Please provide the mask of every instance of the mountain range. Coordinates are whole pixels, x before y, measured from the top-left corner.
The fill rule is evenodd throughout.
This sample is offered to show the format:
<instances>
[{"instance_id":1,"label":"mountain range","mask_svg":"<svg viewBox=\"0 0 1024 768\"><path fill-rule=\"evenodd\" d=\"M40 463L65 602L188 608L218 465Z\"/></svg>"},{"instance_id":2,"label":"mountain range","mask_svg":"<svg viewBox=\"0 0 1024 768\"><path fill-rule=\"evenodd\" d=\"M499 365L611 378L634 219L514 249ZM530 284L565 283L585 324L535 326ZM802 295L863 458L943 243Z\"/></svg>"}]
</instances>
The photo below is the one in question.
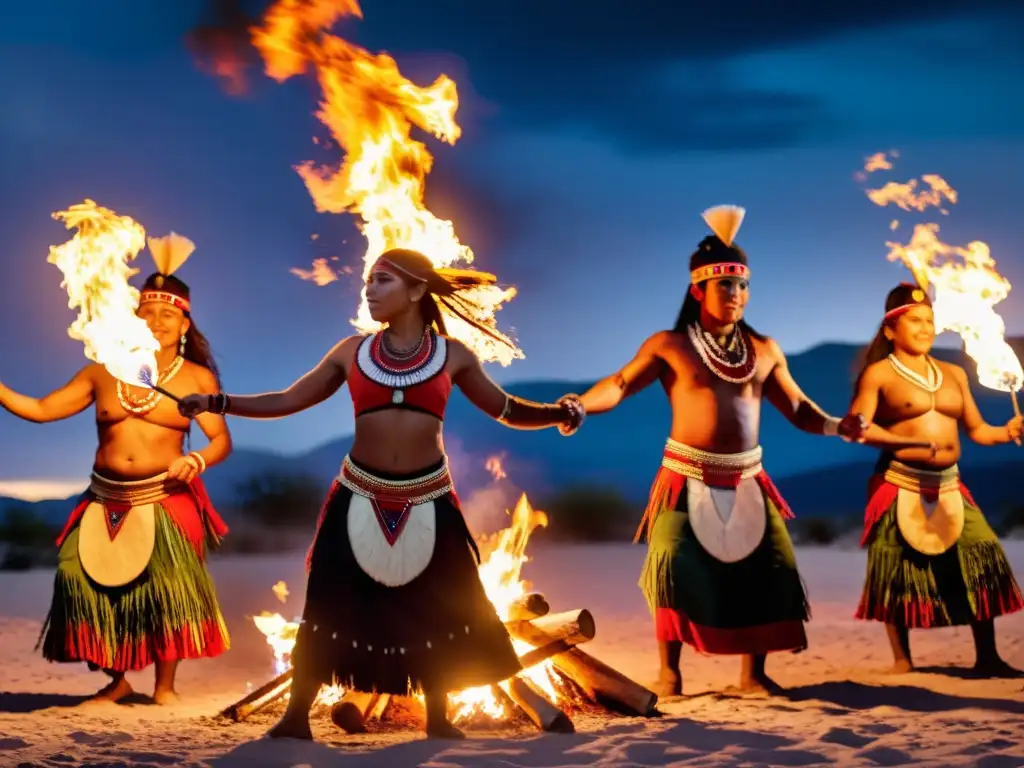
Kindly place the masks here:
<instances>
[{"instance_id":1,"label":"mountain range","mask_svg":"<svg viewBox=\"0 0 1024 768\"><path fill-rule=\"evenodd\" d=\"M486 485L490 476L484 465L488 457L499 456L511 482L538 498L572 485L599 485L612 489L640 506L659 463L671 418L665 394L656 385L630 399L613 412L588 419L578 434L566 439L554 430L524 431L509 429L481 414L457 390L450 401L445 424L445 441L457 484L463 494ZM765 453L765 466L798 516L854 515L863 508L866 483L878 451L798 431L766 402L762 412L761 435ZM225 463L210 470L205 477L212 498L219 507L230 508L240 483L260 474L305 475L326 487L351 443L351 436L340 437L301 455L283 456L269 452L238 448ZM791 372L804 391L829 413L842 415L848 405L861 347L830 342L789 358ZM961 469L979 504L994 511L1018 504L1021 496L1012 481L1024 455L1017 446L980 447L965 438ZM980 387L974 376L975 365L957 349L935 349L935 357L964 365L972 379L975 397L986 420L994 424L1004 424L1013 414L1009 395ZM522 398L550 402L567 392L583 392L592 382L545 381L510 385L507 390ZM68 512L68 501L50 501L31 504L47 520L62 521ZM1019 356L1024 350L1024 339L1010 341ZM0 499L0 512L13 500Z\"/></svg>"}]
</instances>

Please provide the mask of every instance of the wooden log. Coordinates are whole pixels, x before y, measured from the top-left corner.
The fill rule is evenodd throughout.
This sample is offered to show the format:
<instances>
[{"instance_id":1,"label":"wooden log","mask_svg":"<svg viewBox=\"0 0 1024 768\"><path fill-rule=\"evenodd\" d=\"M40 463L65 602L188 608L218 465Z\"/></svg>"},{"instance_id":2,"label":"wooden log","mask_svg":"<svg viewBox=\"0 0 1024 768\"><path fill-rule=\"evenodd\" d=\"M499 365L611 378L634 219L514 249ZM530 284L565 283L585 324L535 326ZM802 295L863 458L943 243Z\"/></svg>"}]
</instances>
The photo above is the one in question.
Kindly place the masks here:
<instances>
[{"instance_id":1,"label":"wooden log","mask_svg":"<svg viewBox=\"0 0 1024 768\"><path fill-rule=\"evenodd\" d=\"M574 646L565 652L551 657L554 666L574 682L595 702L624 713L648 717L657 715L657 695L609 666Z\"/></svg>"},{"instance_id":2,"label":"wooden log","mask_svg":"<svg viewBox=\"0 0 1024 768\"><path fill-rule=\"evenodd\" d=\"M542 646L558 640L564 640L569 647L593 639L596 633L596 627L592 614L586 609L579 610L549 614L531 619L505 622L506 628L512 636L534 646Z\"/></svg>"},{"instance_id":3,"label":"wooden log","mask_svg":"<svg viewBox=\"0 0 1024 768\"><path fill-rule=\"evenodd\" d=\"M575 733L575 728L569 717L547 698L532 682L519 677L513 677L506 682L509 696L539 729L546 732L561 733Z\"/></svg>"},{"instance_id":4,"label":"wooden log","mask_svg":"<svg viewBox=\"0 0 1024 768\"><path fill-rule=\"evenodd\" d=\"M391 694L385 693L379 695L368 715L367 719L376 720L380 720L385 713L392 698Z\"/></svg>"},{"instance_id":5,"label":"wooden log","mask_svg":"<svg viewBox=\"0 0 1024 768\"><path fill-rule=\"evenodd\" d=\"M366 731L365 721L379 698L378 694L355 691L348 691L339 702L335 703L331 709L331 719L337 726L348 733L362 733Z\"/></svg>"},{"instance_id":6,"label":"wooden log","mask_svg":"<svg viewBox=\"0 0 1024 768\"><path fill-rule=\"evenodd\" d=\"M287 694L290 686L293 671L290 667L285 672L251 692L238 701L230 705L221 712L220 716L229 718L237 722L241 721L252 714L263 709L270 704Z\"/></svg>"},{"instance_id":7,"label":"wooden log","mask_svg":"<svg viewBox=\"0 0 1024 768\"><path fill-rule=\"evenodd\" d=\"M543 594L536 592L532 592L526 594L514 601L510 606L508 612L509 620L513 621L528 620L543 616L549 613L550 607Z\"/></svg>"}]
</instances>

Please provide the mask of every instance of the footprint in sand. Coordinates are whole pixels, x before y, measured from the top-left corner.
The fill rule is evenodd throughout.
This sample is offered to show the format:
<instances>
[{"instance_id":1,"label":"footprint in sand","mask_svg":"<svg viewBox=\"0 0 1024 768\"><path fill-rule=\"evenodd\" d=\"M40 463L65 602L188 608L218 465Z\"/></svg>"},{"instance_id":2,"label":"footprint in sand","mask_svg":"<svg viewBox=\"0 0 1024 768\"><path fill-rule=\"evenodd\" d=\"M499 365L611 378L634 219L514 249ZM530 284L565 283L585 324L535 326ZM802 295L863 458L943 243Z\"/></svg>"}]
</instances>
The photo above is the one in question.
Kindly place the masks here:
<instances>
[{"instance_id":1,"label":"footprint in sand","mask_svg":"<svg viewBox=\"0 0 1024 768\"><path fill-rule=\"evenodd\" d=\"M831 729L821 737L821 741L845 746L857 749L861 748L875 741L878 736L865 736L857 733L850 729L837 727Z\"/></svg>"},{"instance_id":2,"label":"footprint in sand","mask_svg":"<svg viewBox=\"0 0 1024 768\"><path fill-rule=\"evenodd\" d=\"M134 737L130 734L125 732L116 732L100 734L95 734L82 731L76 731L69 734L69 737L74 743L91 746L121 744L133 741Z\"/></svg>"},{"instance_id":3,"label":"footprint in sand","mask_svg":"<svg viewBox=\"0 0 1024 768\"><path fill-rule=\"evenodd\" d=\"M860 756L880 766L896 766L905 765L913 761L911 755L904 751L892 748L882 747L872 748L859 753Z\"/></svg>"},{"instance_id":4,"label":"footprint in sand","mask_svg":"<svg viewBox=\"0 0 1024 768\"><path fill-rule=\"evenodd\" d=\"M18 738L0 738L0 750L15 750L30 746L30 743Z\"/></svg>"},{"instance_id":5,"label":"footprint in sand","mask_svg":"<svg viewBox=\"0 0 1024 768\"><path fill-rule=\"evenodd\" d=\"M879 736L892 734L900 730L900 728L886 723L873 723L871 724L867 724L862 727L862 730Z\"/></svg>"}]
</instances>

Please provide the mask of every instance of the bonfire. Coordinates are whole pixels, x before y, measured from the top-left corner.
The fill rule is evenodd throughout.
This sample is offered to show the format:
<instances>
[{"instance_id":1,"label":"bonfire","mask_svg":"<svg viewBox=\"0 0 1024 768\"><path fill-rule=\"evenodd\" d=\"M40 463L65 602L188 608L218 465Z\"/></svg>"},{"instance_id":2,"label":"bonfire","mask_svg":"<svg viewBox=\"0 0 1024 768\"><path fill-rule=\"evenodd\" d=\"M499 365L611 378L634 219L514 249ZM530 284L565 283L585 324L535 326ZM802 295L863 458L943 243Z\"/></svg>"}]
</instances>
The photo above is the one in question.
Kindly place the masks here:
<instances>
[{"instance_id":1,"label":"bonfire","mask_svg":"<svg viewBox=\"0 0 1024 768\"><path fill-rule=\"evenodd\" d=\"M525 718L544 731L571 732L574 728L568 713L592 703L624 713L647 716L655 713L656 695L576 647L594 638L596 627L593 616L584 608L551 614L546 598L521 577L522 566L529 561L526 550L533 531L548 524L546 513L534 509L525 494L521 494L512 512L509 526L477 541L483 557L478 571L488 596L507 628L524 669L517 676L493 685L456 691L449 695L449 706L454 723L487 728ZM286 698L291 676L290 657L299 624L266 610L253 621L272 649L277 676L225 710L222 714L237 722ZM342 701L354 703L367 721L385 719L393 697L387 694L348 690L336 685L322 688L316 701L320 711L328 711ZM505 476L499 460L491 458L487 466L497 479ZM278 581L273 590L282 602L287 596L287 585ZM408 698L421 707L422 691L410 691Z\"/></svg>"}]
</instances>

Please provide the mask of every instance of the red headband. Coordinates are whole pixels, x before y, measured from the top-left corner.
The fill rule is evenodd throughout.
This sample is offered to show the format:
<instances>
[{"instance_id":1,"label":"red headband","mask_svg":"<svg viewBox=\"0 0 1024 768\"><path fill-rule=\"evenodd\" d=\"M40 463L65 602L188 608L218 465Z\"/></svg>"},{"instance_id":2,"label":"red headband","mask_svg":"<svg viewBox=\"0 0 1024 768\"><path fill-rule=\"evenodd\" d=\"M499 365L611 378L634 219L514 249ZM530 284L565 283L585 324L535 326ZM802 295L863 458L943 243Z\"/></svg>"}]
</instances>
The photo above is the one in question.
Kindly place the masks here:
<instances>
[{"instance_id":1,"label":"red headband","mask_svg":"<svg viewBox=\"0 0 1024 768\"><path fill-rule=\"evenodd\" d=\"M691 284L696 285L709 279L728 277L748 278L750 274L749 266L738 262L731 262L729 263L720 263L712 264L697 268L691 271Z\"/></svg>"},{"instance_id":2,"label":"red headband","mask_svg":"<svg viewBox=\"0 0 1024 768\"><path fill-rule=\"evenodd\" d=\"M379 257L375 263L373 268L383 270L401 278L407 278L421 282L427 282L426 278L421 277L383 257Z\"/></svg>"},{"instance_id":3,"label":"red headband","mask_svg":"<svg viewBox=\"0 0 1024 768\"><path fill-rule=\"evenodd\" d=\"M141 292L139 306L146 303L159 302L168 303L184 312L190 312L190 302L177 295L164 291L149 290Z\"/></svg>"},{"instance_id":4,"label":"red headband","mask_svg":"<svg viewBox=\"0 0 1024 768\"><path fill-rule=\"evenodd\" d=\"M886 312L883 318L883 322L888 322L895 319L913 308L921 306L931 306L925 302L926 295L922 289L918 288L912 291L911 296L912 301L898 306Z\"/></svg>"}]
</instances>

